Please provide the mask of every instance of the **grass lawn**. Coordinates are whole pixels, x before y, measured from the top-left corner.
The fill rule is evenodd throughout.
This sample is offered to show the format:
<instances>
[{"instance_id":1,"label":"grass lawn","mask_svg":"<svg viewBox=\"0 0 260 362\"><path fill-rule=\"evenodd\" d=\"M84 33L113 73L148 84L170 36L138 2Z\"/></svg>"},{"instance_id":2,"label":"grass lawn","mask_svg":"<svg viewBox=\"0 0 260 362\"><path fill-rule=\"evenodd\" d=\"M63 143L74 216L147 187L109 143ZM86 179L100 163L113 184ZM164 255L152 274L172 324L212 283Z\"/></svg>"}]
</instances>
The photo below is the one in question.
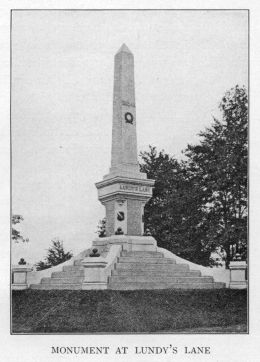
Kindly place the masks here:
<instances>
[{"instance_id":1,"label":"grass lawn","mask_svg":"<svg viewBox=\"0 0 260 362\"><path fill-rule=\"evenodd\" d=\"M210 290L148 290L122 291L106 290L102 291L94 290L86 291L52 290L48 291L36 290L12 291L12 333L127 333L247 333L247 295L246 290L232 290L228 289Z\"/></svg>"}]
</instances>

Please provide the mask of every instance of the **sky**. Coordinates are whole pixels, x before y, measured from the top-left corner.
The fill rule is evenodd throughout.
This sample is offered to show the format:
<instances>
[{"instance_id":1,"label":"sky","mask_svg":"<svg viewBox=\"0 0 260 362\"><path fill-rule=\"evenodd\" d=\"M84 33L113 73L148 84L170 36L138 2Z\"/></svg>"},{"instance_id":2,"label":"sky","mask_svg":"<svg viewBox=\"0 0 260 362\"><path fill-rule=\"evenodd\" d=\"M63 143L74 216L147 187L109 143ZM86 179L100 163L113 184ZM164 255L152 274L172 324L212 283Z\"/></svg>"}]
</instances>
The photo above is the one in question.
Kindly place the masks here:
<instances>
[{"instance_id":1,"label":"sky","mask_svg":"<svg viewBox=\"0 0 260 362\"><path fill-rule=\"evenodd\" d=\"M96 235L97 222L105 216L105 208L98 202L95 184L109 171L112 129L113 71L114 55L124 42L134 54L135 68L136 107L138 152L148 149L149 143L177 158L182 158L181 151L190 143L198 143L198 133L211 124L213 116L220 117L218 105L225 92L237 84L247 86L247 55L248 51L247 36L247 11L57 11L13 11L12 26L12 103L11 107L12 137L12 212L24 216L24 221L17 227L30 241L26 243L13 244L12 257L14 264L22 257L28 262L33 263L43 259L52 239L58 237L63 240L65 249L77 254L90 246Z\"/></svg>"}]
</instances>

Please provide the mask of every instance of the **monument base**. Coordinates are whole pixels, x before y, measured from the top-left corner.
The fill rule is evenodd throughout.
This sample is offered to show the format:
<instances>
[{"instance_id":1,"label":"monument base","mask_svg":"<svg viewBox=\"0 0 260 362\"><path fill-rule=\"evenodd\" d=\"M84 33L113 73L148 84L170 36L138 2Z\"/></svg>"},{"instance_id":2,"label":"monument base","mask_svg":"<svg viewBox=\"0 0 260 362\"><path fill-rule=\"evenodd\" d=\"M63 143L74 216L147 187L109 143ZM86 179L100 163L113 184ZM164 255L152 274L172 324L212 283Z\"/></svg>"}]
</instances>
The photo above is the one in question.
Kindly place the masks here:
<instances>
[{"instance_id":1,"label":"monument base","mask_svg":"<svg viewBox=\"0 0 260 362\"><path fill-rule=\"evenodd\" d=\"M139 236L119 235L115 235L108 237L98 238L93 241L93 247L103 246L108 245L122 245L122 250L127 251L156 251L157 249L157 243L155 239L151 236Z\"/></svg>"},{"instance_id":2,"label":"monument base","mask_svg":"<svg viewBox=\"0 0 260 362\"><path fill-rule=\"evenodd\" d=\"M21 284L17 283L19 284L12 284L11 289L14 290L23 290L28 289L28 284Z\"/></svg>"},{"instance_id":3,"label":"monument base","mask_svg":"<svg viewBox=\"0 0 260 362\"><path fill-rule=\"evenodd\" d=\"M43 289L48 290L52 289L91 290L113 289L118 290L155 289L211 289L224 288L227 280L219 277L216 283L214 279L214 273L212 269L196 265L178 257L165 249L157 247L155 238L148 236L112 235L114 236L99 238L94 240L91 248L81 253L71 261L66 262L59 266L60 270L54 269L53 272L47 270L41 272L41 282L37 284L30 284L30 289ZM49 273L48 277L42 273ZM95 253L93 249L99 250Z\"/></svg>"},{"instance_id":4,"label":"monument base","mask_svg":"<svg viewBox=\"0 0 260 362\"><path fill-rule=\"evenodd\" d=\"M247 287L247 281L231 281L229 286L231 290L232 289L246 289Z\"/></svg>"}]
</instances>

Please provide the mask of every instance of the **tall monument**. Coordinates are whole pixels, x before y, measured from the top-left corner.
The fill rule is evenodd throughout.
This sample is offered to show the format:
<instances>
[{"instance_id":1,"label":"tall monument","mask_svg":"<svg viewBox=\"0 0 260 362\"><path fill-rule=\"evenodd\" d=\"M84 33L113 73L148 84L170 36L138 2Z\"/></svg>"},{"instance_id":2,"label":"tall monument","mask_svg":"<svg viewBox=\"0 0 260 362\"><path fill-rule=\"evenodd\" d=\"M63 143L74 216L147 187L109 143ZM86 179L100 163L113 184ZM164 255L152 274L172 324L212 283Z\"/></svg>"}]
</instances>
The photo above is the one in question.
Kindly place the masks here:
<instances>
[{"instance_id":1,"label":"tall monument","mask_svg":"<svg viewBox=\"0 0 260 362\"><path fill-rule=\"evenodd\" d=\"M144 232L143 219L144 207L146 203L151 197L154 180L148 179L146 174L139 171L139 166L137 158L136 114L134 72L134 56L124 43L114 57L114 78L113 111L112 146L111 159L111 165L109 173L103 177L101 182L95 183L98 190L98 198L106 209L106 233L108 237L117 234L121 234L135 236L141 236Z\"/></svg>"},{"instance_id":2,"label":"tall monument","mask_svg":"<svg viewBox=\"0 0 260 362\"><path fill-rule=\"evenodd\" d=\"M114 79L113 113L112 148L111 166L108 174L104 176L102 181L96 183L99 199L106 209L106 237L94 239L90 249L85 250L73 259L53 268L42 271L31 277L29 284L31 289L116 289L121 290L144 289L181 288L185 289L196 288L223 288L225 283L215 283L207 268L196 266L196 270L191 272L185 260L162 248L158 248L155 239L149 235L144 236L143 215L145 203L151 198L154 180L147 179L146 173L140 173L137 157L136 116L134 77L134 56L124 43L115 56ZM20 284L18 278L15 288L20 289L24 287L24 281Z\"/></svg>"}]
</instances>

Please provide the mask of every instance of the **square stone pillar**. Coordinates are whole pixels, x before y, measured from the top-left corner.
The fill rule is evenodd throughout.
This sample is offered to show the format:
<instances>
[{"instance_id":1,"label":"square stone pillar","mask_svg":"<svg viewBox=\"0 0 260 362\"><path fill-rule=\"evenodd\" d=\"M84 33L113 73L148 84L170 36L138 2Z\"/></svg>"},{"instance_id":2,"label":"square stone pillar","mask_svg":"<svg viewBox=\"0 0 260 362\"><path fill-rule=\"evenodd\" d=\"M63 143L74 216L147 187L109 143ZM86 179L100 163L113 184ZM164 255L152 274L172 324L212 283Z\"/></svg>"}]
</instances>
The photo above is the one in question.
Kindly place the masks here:
<instances>
[{"instance_id":1,"label":"square stone pillar","mask_svg":"<svg viewBox=\"0 0 260 362\"><path fill-rule=\"evenodd\" d=\"M233 289L243 289L247 288L246 271L247 266L245 261L232 261L229 266L230 272L230 288Z\"/></svg>"},{"instance_id":2,"label":"square stone pillar","mask_svg":"<svg viewBox=\"0 0 260 362\"><path fill-rule=\"evenodd\" d=\"M28 273L32 271L32 267L31 267L27 265L17 265L12 267L12 289L15 290L21 290L26 289L28 288L27 275Z\"/></svg>"},{"instance_id":3,"label":"square stone pillar","mask_svg":"<svg viewBox=\"0 0 260 362\"><path fill-rule=\"evenodd\" d=\"M104 258L100 257L85 257L81 263L84 267L84 280L82 285L82 289L84 290L101 289L107 289L107 278L104 273L105 267L107 266L107 262Z\"/></svg>"}]
</instances>

